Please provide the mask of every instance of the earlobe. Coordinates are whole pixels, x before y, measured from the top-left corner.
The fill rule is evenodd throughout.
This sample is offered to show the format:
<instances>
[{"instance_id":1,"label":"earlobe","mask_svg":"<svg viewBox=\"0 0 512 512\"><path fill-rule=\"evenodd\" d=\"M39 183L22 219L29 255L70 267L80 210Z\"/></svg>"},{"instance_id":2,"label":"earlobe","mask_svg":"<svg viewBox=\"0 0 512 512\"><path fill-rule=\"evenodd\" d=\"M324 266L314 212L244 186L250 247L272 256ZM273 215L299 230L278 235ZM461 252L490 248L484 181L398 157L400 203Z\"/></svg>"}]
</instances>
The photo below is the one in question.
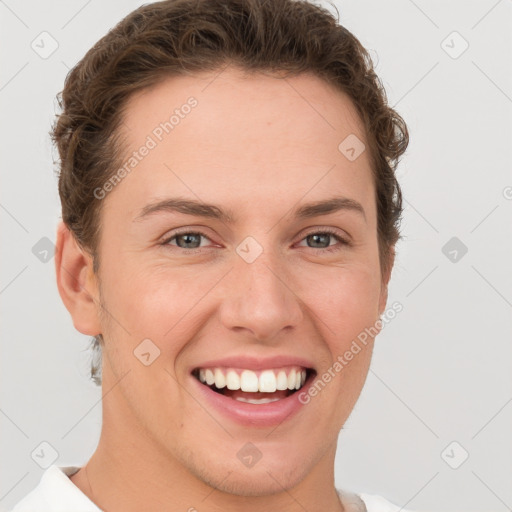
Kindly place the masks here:
<instances>
[{"instance_id":1,"label":"earlobe","mask_svg":"<svg viewBox=\"0 0 512 512\"><path fill-rule=\"evenodd\" d=\"M73 235L65 224L62 222L58 225L55 258L56 275L58 291L65 306L71 315L75 328L83 334L94 336L101 333L101 326L99 320L99 314L100 306L99 302L97 278L93 271L93 261L90 255L80 248Z\"/></svg>"}]
</instances>

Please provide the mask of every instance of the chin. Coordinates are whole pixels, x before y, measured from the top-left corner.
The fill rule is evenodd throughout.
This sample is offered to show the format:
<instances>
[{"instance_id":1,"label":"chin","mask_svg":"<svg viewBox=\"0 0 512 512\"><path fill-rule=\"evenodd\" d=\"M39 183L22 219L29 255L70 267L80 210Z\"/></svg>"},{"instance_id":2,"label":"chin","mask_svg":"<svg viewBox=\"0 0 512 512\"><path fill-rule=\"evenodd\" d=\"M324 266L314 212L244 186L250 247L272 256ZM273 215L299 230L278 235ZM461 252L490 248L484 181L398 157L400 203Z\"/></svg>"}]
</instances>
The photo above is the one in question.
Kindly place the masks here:
<instances>
[{"instance_id":1,"label":"chin","mask_svg":"<svg viewBox=\"0 0 512 512\"><path fill-rule=\"evenodd\" d=\"M203 475L202 481L222 492L234 495L251 497L260 496L269 496L280 493L295 487L305 478L307 471L304 467L290 467L290 465L276 464L276 467L260 465L259 470L255 467L243 470L229 470L222 473ZM224 475L224 478L219 478L220 475Z\"/></svg>"},{"instance_id":2,"label":"chin","mask_svg":"<svg viewBox=\"0 0 512 512\"><path fill-rule=\"evenodd\" d=\"M260 459L255 462L249 461L247 466L235 455L231 461L227 460L233 456L228 451L219 453L219 459L213 460L211 452L207 458L187 457L186 464L193 475L200 480L221 492L241 496L268 496L281 493L298 485L310 472L315 462L305 454L299 454L291 444L287 444L286 451L288 456L284 457L280 454L271 454L272 448L264 449ZM295 457L290 457L290 452L294 452Z\"/></svg>"}]
</instances>

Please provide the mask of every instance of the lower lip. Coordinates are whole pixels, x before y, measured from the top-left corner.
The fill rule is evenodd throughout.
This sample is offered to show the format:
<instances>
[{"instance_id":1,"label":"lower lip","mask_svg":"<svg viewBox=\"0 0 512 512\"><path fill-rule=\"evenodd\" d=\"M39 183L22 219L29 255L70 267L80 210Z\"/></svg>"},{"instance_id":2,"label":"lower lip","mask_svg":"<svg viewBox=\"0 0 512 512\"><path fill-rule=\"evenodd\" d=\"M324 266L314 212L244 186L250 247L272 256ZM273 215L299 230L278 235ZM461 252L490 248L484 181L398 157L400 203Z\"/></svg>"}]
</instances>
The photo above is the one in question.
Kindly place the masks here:
<instances>
[{"instance_id":1,"label":"lower lip","mask_svg":"<svg viewBox=\"0 0 512 512\"><path fill-rule=\"evenodd\" d=\"M191 377L205 401L212 406L222 414L238 424L249 426L258 426L265 427L278 425L295 416L301 409L305 405L299 401L299 395L308 389L312 376L309 376L302 388L291 395L285 398L272 402L264 404L254 404L242 402L223 395L214 391L191 375Z\"/></svg>"}]
</instances>

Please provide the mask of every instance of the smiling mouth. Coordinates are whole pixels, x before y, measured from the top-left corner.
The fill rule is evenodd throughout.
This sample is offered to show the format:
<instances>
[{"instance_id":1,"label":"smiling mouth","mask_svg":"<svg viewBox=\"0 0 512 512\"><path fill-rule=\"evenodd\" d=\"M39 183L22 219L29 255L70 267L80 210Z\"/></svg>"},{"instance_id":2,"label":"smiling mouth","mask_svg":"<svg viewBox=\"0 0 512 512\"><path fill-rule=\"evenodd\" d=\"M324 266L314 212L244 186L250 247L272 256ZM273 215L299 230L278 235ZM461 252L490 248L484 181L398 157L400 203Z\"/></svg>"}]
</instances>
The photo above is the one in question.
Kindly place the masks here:
<instances>
[{"instance_id":1,"label":"smiling mouth","mask_svg":"<svg viewBox=\"0 0 512 512\"><path fill-rule=\"evenodd\" d=\"M313 369L296 366L254 371L246 369L217 367L211 368L195 368L191 374L200 382L215 392L238 401L255 404L263 404L281 400L299 391L312 374L316 373Z\"/></svg>"}]
</instances>

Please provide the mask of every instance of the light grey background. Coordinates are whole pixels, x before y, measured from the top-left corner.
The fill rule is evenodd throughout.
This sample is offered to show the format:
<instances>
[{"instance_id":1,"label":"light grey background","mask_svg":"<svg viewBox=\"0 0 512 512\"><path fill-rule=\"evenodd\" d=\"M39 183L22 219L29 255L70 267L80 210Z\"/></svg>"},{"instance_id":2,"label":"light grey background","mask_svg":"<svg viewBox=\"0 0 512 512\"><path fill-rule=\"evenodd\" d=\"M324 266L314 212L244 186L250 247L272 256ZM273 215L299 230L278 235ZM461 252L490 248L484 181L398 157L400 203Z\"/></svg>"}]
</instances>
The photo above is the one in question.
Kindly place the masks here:
<instances>
[{"instance_id":1,"label":"light grey background","mask_svg":"<svg viewBox=\"0 0 512 512\"><path fill-rule=\"evenodd\" d=\"M409 124L411 143L398 171L405 198L404 241L400 242L390 290L389 305L398 300L405 308L378 336L373 362L362 396L339 439L336 486L354 491L380 494L399 505L420 510L482 512L512 509L512 315L511 229L512 213L511 131L512 119L512 1L338 0L341 21L371 51L391 102ZM44 264L31 250L44 236L55 242L55 229L60 211L48 132L56 107L53 97L61 90L66 73L109 28L142 2L133 1L0 1L0 47L1 163L0 220L2 229L0 291L1 311L0 510L7 510L37 484L43 471L30 455L46 440L58 453L57 465L83 465L95 449L101 424L101 392L86 378L89 367L88 338L76 332L56 290L53 258ZM463 257L459 249L454 263L443 252L443 247L454 236L469 249ZM52 42L40 33L46 31L59 43L55 53L43 59L30 45L49 52ZM459 56L466 40L470 47Z\"/></svg>"}]
</instances>

